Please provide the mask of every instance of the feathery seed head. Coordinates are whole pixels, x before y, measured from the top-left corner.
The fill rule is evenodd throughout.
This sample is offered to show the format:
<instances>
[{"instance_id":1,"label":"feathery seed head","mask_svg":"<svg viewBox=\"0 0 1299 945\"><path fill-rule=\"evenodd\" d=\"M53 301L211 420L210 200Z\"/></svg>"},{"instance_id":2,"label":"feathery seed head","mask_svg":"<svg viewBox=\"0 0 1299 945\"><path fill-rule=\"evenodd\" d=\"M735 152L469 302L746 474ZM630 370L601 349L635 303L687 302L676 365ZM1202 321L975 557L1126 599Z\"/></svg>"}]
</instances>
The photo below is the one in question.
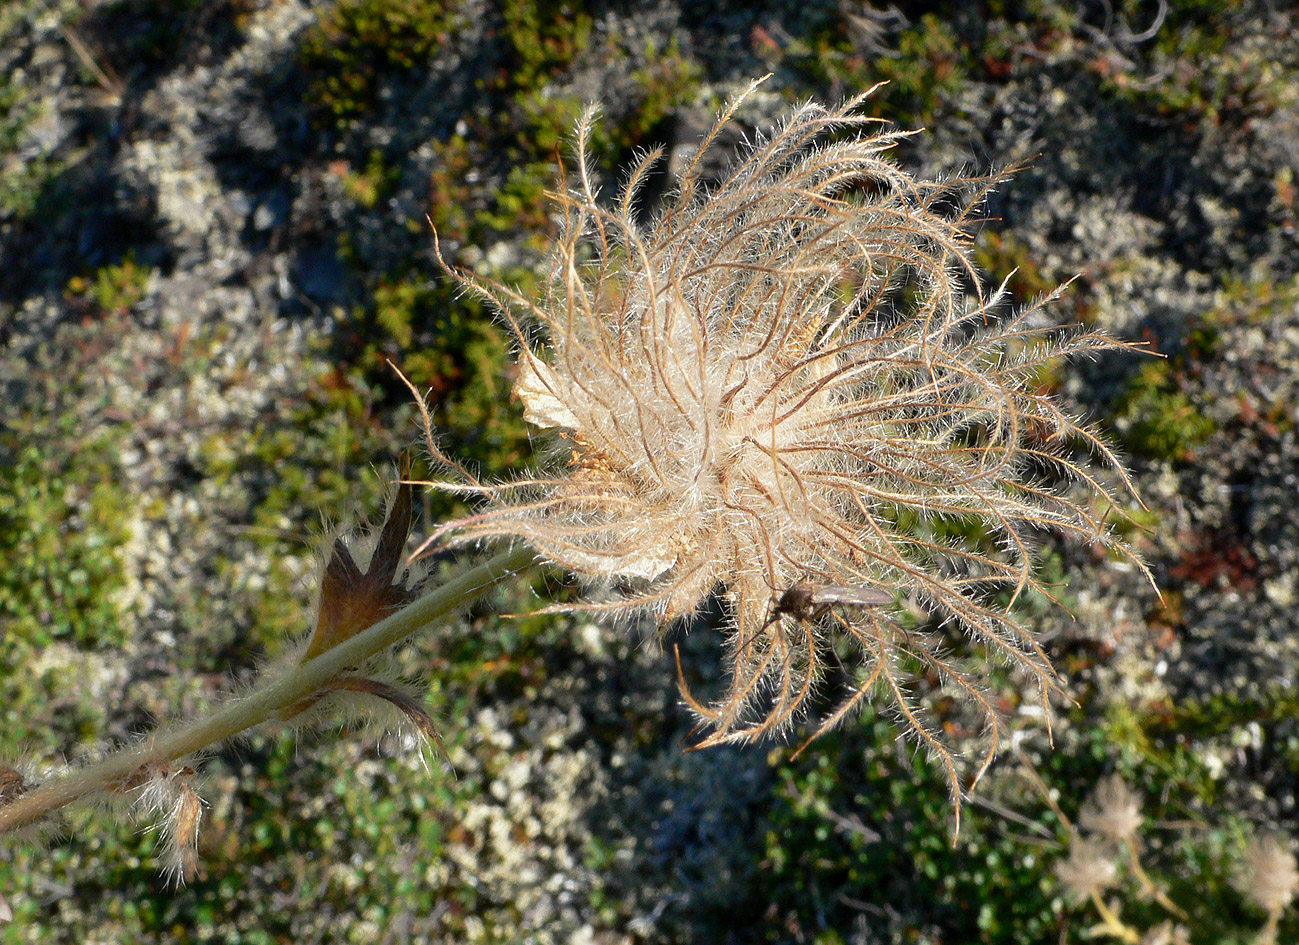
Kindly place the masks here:
<instances>
[{"instance_id":1,"label":"feathery seed head","mask_svg":"<svg viewBox=\"0 0 1299 945\"><path fill-rule=\"evenodd\" d=\"M1143 934L1138 945L1190 945L1190 938L1188 930L1182 925L1167 920L1152 927Z\"/></svg>"},{"instance_id":2,"label":"feathery seed head","mask_svg":"<svg viewBox=\"0 0 1299 945\"><path fill-rule=\"evenodd\" d=\"M1239 891L1248 899L1270 914L1279 915L1290 903L1299 891L1299 863L1287 842L1277 835L1265 835L1251 840L1246 849L1234 882Z\"/></svg>"},{"instance_id":3,"label":"feathery seed head","mask_svg":"<svg viewBox=\"0 0 1299 945\"><path fill-rule=\"evenodd\" d=\"M1143 821L1140 798L1129 788L1120 776L1114 775L1100 781L1093 795L1080 811L1079 820L1081 827L1117 845L1135 839Z\"/></svg>"},{"instance_id":4,"label":"feathery seed head","mask_svg":"<svg viewBox=\"0 0 1299 945\"><path fill-rule=\"evenodd\" d=\"M1069 857L1056 863L1055 870L1057 877L1066 890L1075 900L1082 901L1102 892L1114 884L1118 877L1118 867L1103 844L1076 836L1071 843Z\"/></svg>"},{"instance_id":5,"label":"feathery seed head","mask_svg":"<svg viewBox=\"0 0 1299 945\"><path fill-rule=\"evenodd\" d=\"M673 194L647 225L636 220L636 198L657 155L645 156L611 205L600 201L586 161L590 114L578 126L576 175L557 198L563 221L541 298L529 299L503 285L458 272L462 284L491 300L512 326L521 347L515 391L531 424L550 433L553 452L543 473L516 483L444 485L486 499L482 512L443 527L430 539L452 544L514 536L590 582L618 588L623 597L591 609L650 608L666 626L719 591L731 606L730 692L716 707L690 703L717 728L713 740L744 740L797 722L847 645L860 668L818 733L875 694L894 706L901 720L953 770L933 722L923 719L906 680L932 670L992 723L994 715L976 671L959 664L936 633L904 632L889 617L903 605L771 614L773 601L798 582L888 590L1050 687L1055 675L1033 636L1010 616L1015 596L1040 586L1034 575L1035 543L1042 530L1059 530L1128 554L1070 484L1114 506L1097 468L1108 467L1126 487L1120 464L1094 431L1064 414L1034 383L1041 364L1060 355L1117 347L1101 335L1046 328L1038 304L1016 314L1000 314L1001 291L983 296L963 226L992 181L970 178L938 183L912 179L885 156L903 135L856 113L861 97L832 110L810 102L747 150L722 182L705 193L700 160L743 96L721 115ZM964 536L980 531L994 540L980 544Z\"/></svg>"}]
</instances>

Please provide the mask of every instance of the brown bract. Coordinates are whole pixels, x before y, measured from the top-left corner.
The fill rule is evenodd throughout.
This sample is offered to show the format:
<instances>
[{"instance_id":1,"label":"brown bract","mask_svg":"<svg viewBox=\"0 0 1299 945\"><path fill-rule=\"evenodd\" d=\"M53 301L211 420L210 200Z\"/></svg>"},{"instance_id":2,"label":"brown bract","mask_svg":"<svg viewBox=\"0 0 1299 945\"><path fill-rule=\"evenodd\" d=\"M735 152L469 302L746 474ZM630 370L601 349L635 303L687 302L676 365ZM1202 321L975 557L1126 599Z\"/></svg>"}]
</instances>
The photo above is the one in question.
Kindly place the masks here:
<instances>
[{"instance_id":1,"label":"brown bract","mask_svg":"<svg viewBox=\"0 0 1299 945\"><path fill-rule=\"evenodd\" d=\"M412 487L404 483L400 485L367 568L363 571L357 566L347 545L341 538L334 540L330 557L322 575L317 623L301 658L305 661L335 646L378 621L411 600L414 596L396 577L410 530L412 518Z\"/></svg>"},{"instance_id":2,"label":"brown bract","mask_svg":"<svg viewBox=\"0 0 1299 945\"><path fill-rule=\"evenodd\" d=\"M982 677L989 663L1024 671L1045 694L1057 678L1031 631L1012 616L1016 599L1031 589L1050 595L1035 573L1042 533L1053 530L1131 557L1102 517L1121 504L1108 482L1129 488L1121 465L1094 429L1075 421L1042 392L1039 373L1050 359L1119 347L1096 332L1055 327L1039 304L1005 313L1000 289L985 297L970 258L969 211L994 183L986 178L917 181L885 156L904 135L857 113L857 98L835 109L808 103L742 153L720 185L704 185L701 158L740 100L720 116L678 186L646 225L637 220L638 194L659 154L647 154L612 201L601 199L588 167L589 114L578 127L576 170L557 199L562 225L543 290L534 298L466 272L456 277L500 309L520 343L516 392L530 424L549 435L553 451L537 475L493 485L463 475L439 487L482 497L482 511L438 529L429 541L444 545L517 538L614 597L579 606L614 613L651 610L664 626L692 614L715 592L729 603L729 689L715 705L686 698L715 733L706 743L744 740L790 727L819 705L819 734L871 699L884 705L957 776L940 722L925 712L913 682L927 676L974 708L995 742L996 716ZM904 631L895 621L902 606L838 607L768 619L772 601L802 580L816 586L875 587L932 615L931 625Z\"/></svg>"},{"instance_id":3,"label":"brown bract","mask_svg":"<svg viewBox=\"0 0 1299 945\"><path fill-rule=\"evenodd\" d=\"M398 578L413 520L409 462L403 460L400 481L364 570L357 564L347 540L335 538L321 578L318 613L315 627L294 662L301 664L335 647L387 617L418 596L420 582L405 569ZM373 661L330 679L309 696L286 707L279 717L294 724L348 716L365 718L392 714L421 738L435 742L446 753L439 732L416 692L394 677L391 668Z\"/></svg>"}]
</instances>

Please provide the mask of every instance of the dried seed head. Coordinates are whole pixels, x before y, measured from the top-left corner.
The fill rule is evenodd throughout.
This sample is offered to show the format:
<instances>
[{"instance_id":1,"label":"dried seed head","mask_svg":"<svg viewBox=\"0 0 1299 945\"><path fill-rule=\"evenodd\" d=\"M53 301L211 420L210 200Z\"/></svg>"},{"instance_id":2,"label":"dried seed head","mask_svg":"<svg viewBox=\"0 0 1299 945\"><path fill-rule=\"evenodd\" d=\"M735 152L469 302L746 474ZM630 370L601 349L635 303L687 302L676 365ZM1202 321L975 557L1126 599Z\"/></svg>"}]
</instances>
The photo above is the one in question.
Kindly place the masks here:
<instances>
[{"instance_id":1,"label":"dried seed head","mask_svg":"<svg viewBox=\"0 0 1299 945\"><path fill-rule=\"evenodd\" d=\"M893 707L903 725L942 757L955 788L955 772L934 720L925 718L907 684L928 674L964 698L991 727L996 719L977 664L962 664L938 636L904 632L889 619L895 607L836 608L815 621L790 613L762 632L772 599L799 583L896 591L999 661L1019 667L1047 692L1056 676L1033 635L1010 616L1017 595L1036 588L1035 549L1043 530L1057 530L1129 554L1087 503L1118 506L1101 477L1106 467L1127 488L1120 464L1095 431L1069 417L1040 390L1037 372L1050 358L1117 347L1099 334L1048 328L1037 305L1010 316L1000 313L1001 291L984 298L963 226L992 181L969 179L937 183L912 179L884 156L903 135L856 113L858 99L831 110L809 102L742 156L721 184L705 193L701 157L739 103L720 116L674 194L648 225L638 224L634 207L655 155L640 163L611 207L600 203L586 163L590 115L577 128L577 176L558 199L564 223L540 299L465 273L458 278L499 307L520 340L517 393L529 422L554 437L550 465L538 476L499 486L467 480L444 488L483 496L484 510L436 531L430 540L451 544L517 537L586 580L618 588L625 596L591 609L651 609L664 624L692 613L719 590L730 604L730 690L718 705L691 704L717 729L714 741L743 740L796 723L823 679L852 651L859 665L819 733L874 696Z\"/></svg>"},{"instance_id":2,"label":"dried seed head","mask_svg":"<svg viewBox=\"0 0 1299 945\"><path fill-rule=\"evenodd\" d=\"M32 791L39 788L47 779L56 778L67 769L64 764L51 764L38 760L34 753L30 756L17 756L0 761L0 809L12 803ZM64 826L60 811L49 811L23 826L9 829L4 836L36 846L42 846L54 839Z\"/></svg>"},{"instance_id":3,"label":"dried seed head","mask_svg":"<svg viewBox=\"0 0 1299 945\"><path fill-rule=\"evenodd\" d=\"M1080 811L1079 820L1081 826L1110 842L1117 844L1135 840L1143 821L1140 800L1119 775L1114 775L1100 781L1093 795Z\"/></svg>"},{"instance_id":4,"label":"dried seed head","mask_svg":"<svg viewBox=\"0 0 1299 945\"><path fill-rule=\"evenodd\" d=\"M1190 936L1186 928L1169 920L1166 920L1149 929L1142 935L1139 945L1190 945Z\"/></svg>"},{"instance_id":5,"label":"dried seed head","mask_svg":"<svg viewBox=\"0 0 1299 945\"><path fill-rule=\"evenodd\" d=\"M1070 895L1076 900L1085 900L1114 884L1118 875L1118 867L1103 844L1076 836L1070 847L1069 857L1056 863L1055 870L1057 877Z\"/></svg>"},{"instance_id":6,"label":"dried seed head","mask_svg":"<svg viewBox=\"0 0 1299 945\"><path fill-rule=\"evenodd\" d=\"M1274 834L1251 840L1247 846L1239 868L1234 878L1234 884L1243 896L1260 907L1271 915L1279 915L1292 901L1299 890L1299 866L1287 842Z\"/></svg>"}]
</instances>

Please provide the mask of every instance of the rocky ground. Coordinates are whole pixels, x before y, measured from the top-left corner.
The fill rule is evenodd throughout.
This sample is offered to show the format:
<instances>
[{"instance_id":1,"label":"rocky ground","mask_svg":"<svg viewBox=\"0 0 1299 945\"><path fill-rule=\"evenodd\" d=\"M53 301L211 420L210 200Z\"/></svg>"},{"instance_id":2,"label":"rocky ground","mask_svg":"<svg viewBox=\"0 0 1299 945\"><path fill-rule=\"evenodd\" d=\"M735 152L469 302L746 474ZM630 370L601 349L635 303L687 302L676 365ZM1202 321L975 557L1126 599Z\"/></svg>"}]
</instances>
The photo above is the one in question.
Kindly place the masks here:
<instances>
[{"instance_id":1,"label":"rocky ground","mask_svg":"<svg viewBox=\"0 0 1299 945\"><path fill-rule=\"evenodd\" d=\"M895 157L923 177L1024 164L992 197L976 243L978 263L1024 302L1077 275L1056 311L1163 354L1059 365L1051 381L1062 401L1106 425L1127 455L1146 506L1131 537L1156 574L1162 600L1127 566L1060 543L1045 555L1071 610L1032 613L1077 702L1060 705L1051 743L1027 707L1012 720L1016 743L970 802L955 846L943 779L871 714L792 762L788 746L683 753L689 727L670 657L648 637L572 618L495 618L573 589L556 573L499 595L400 658L429 681L454 768L376 735L262 733L207 760L200 875L178 891L157 876L152 837L91 812L47 845L0 847L0 888L17 916L0 934L8 942L1024 942L1078 940L1097 917L1069 903L1052 869L1069 841L1064 825L1105 772L1121 772L1147 799L1147 862L1185 910L1191 942L1247 942L1264 921L1229 886L1249 824L1299 836L1299 624L1299 180L1299 17L1269 2L982 3L585 3L544 0L216 0L13 0L0 9L0 682L1 752L52 760L131 736L159 718L191 715L251 675L307 625L320 524L375 516L398 453L418 440L414 411L387 358L428 389L446 448L497 475L525 467L530 445L509 391L508 343L485 310L450 289L436 262L426 214L451 261L529 288L554 225L545 197L567 129L587 101L602 105L596 171L612 184L640 148L686 148L717 107L757 75L773 75L738 118L753 131L809 95L833 101L887 79L866 108L919 133ZM716 684L718 639L705 616L681 642L694 680ZM1145 931L1164 913L1132 894L1123 913ZM432 521L453 507L430 496L423 512ZM1299 940L1292 913L1277 940Z\"/></svg>"}]
</instances>

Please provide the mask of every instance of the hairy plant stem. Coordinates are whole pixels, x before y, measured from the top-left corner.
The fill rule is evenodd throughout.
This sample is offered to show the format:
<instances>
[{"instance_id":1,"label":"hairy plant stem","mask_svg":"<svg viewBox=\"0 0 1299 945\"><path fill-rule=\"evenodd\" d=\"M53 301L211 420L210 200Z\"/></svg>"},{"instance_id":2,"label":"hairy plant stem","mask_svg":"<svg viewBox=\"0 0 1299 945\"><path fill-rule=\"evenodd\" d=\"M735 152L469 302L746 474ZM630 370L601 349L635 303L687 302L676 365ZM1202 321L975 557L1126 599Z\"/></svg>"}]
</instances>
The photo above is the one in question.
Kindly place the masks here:
<instances>
[{"instance_id":1,"label":"hairy plant stem","mask_svg":"<svg viewBox=\"0 0 1299 945\"><path fill-rule=\"evenodd\" d=\"M161 731L148 736L142 745L115 752L103 760L27 792L0 808L0 835L37 822L53 812L86 797L126 783L146 762L171 762L212 746L274 717L281 710L312 695L325 684L395 644L427 628L434 621L471 602L506 577L534 563L536 553L525 547L517 547L498 555L450 581L312 659L263 682L206 717L171 731Z\"/></svg>"}]
</instances>

